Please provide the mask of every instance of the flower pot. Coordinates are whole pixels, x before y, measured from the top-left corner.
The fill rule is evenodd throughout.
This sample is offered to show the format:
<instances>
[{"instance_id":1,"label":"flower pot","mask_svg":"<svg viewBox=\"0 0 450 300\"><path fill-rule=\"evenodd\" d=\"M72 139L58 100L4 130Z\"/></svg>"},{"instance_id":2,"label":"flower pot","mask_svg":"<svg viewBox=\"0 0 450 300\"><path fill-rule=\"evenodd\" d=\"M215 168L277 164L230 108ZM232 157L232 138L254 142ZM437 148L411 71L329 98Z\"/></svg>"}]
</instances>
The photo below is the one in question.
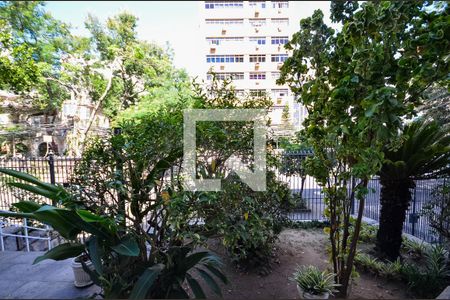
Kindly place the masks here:
<instances>
[{"instance_id":1,"label":"flower pot","mask_svg":"<svg viewBox=\"0 0 450 300\"><path fill-rule=\"evenodd\" d=\"M89 286L93 284L93 282L90 277L88 273L84 271L81 261L82 257L78 256L73 259L71 264L74 275L74 284L75 286L80 288ZM90 270L94 270L94 266L90 260L87 259L83 261Z\"/></svg>"},{"instance_id":2,"label":"flower pot","mask_svg":"<svg viewBox=\"0 0 450 300\"><path fill-rule=\"evenodd\" d=\"M300 297L300 299L328 299L329 297L329 293L325 293L317 295L311 294L303 291L303 289L297 285L297 289Z\"/></svg>"}]
</instances>

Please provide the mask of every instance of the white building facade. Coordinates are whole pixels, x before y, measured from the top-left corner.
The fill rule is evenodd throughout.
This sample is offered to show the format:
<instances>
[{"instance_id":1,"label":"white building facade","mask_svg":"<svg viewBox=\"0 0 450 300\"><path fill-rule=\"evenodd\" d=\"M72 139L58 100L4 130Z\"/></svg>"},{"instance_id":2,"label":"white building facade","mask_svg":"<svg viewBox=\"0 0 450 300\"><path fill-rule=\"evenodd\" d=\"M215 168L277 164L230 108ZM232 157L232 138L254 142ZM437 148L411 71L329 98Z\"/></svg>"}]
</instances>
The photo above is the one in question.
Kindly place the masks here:
<instances>
[{"instance_id":1,"label":"white building facade","mask_svg":"<svg viewBox=\"0 0 450 300\"><path fill-rule=\"evenodd\" d=\"M290 120L296 129L300 128L307 111L295 101L294 96L286 85L277 85L276 81L280 75L280 67L290 54L284 47L298 29L299 15L299 4L293 1L200 1L201 23L200 28L203 39L201 48L203 57L203 71L200 77L207 80L211 80L210 72L214 72L218 78L232 78L237 92L248 93L257 95L264 92L271 97L273 104L270 115L273 126L280 125L282 121L282 111L288 104L290 112Z\"/></svg>"}]
</instances>

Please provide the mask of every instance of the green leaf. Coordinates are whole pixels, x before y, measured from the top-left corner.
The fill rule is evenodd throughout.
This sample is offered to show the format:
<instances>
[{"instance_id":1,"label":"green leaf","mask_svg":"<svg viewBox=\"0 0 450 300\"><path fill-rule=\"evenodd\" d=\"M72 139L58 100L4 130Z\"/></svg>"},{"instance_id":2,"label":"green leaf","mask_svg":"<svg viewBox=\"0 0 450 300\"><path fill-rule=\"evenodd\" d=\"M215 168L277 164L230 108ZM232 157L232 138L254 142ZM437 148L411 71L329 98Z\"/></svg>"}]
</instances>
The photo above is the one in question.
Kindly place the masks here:
<instances>
[{"instance_id":1,"label":"green leaf","mask_svg":"<svg viewBox=\"0 0 450 300\"><path fill-rule=\"evenodd\" d=\"M209 252L205 251L201 252L197 252L186 257L183 262L184 270L187 271L193 267L197 264L203 259L209 256L210 254Z\"/></svg>"},{"instance_id":2,"label":"green leaf","mask_svg":"<svg viewBox=\"0 0 450 300\"><path fill-rule=\"evenodd\" d=\"M378 108L381 104L381 102L377 102L379 103L376 103L371 106L370 107L365 113L365 116L368 117L372 117L377 110Z\"/></svg>"},{"instance_id":3,"label":"green leaf","mask_svg":"<svg viewBox=\"0 0 450 300\"><path fill-rule=\"evenodd\" d=\"M101 260L99 253L99 245L97 236L92 236L87 243L87 248L89 256L92 262L97 273L101 275L103 274L103 268Z\"/></svg>"},{"instance_id":4,"label":"green leaf","mask_svg":"<svg viewBox=\"0 0 450 300\"><path fill-rule=\"evenodd\" d=\"M34 194L40 195L53 200L56 200L57 196L57 194L53 192L43 188L23 183L15 182L11 182L7 185L16 187L20 189L28 191Z\"/></svg>"},{"instance_id":5,"label":"green leaf","mask_svg":"<svg viewBox=\"0 0 450 300\"><path fill-rule=\"evenodd\" d=\"M52 249L48 251L43 255L36 258L33 263L34 264L38 263L46 259L51 259L59 261L59 260L63 260L80 255L84 250L85 249L84 245L80 244L77 244L66 243L59 245Z\"/></svg>"},{"instance_id":6,"label":"green leaf","mask_svg":"<svg viewBox=\"0 0 450 300\"><path fill-rule=\"evenodd\" d=\"M104 222L105 220L106 219L101 216L96 215L86 210L77 210L77 213L83 221L88 222Z\"/></svg>"},{"instance_id":7,"label":"green leaf","mask_svg":"<svg viewBox=\"0 0 450 300\"><path fill-rule=\"evenodd\" d=\"M41 205L35 202L31 201L22 201L12 204L12 206L16 207L19 211L27 213L31 213L36 211L37 210L41 207Z\"/></svg>"},{"instance_id":8,"label":"green leaf","mask_svg":"<svg viewBox=\"0 0 450 300\"><path fill-rule=\"evenodd\" d=\"M34 218L46 224L50 225L65 238L73 241L82 230L82 225L83 221L77 216L75 212L57 208L49 205L45 205L32 214Z\"/></svg>"},{"instance_id":9,"label":"green leaf","mask_svg":"<svg viewBox=\"0 0 450 300\"><path fill-rule=\"evenodd\" d=\"M161 264L157 264L145 270L136 283L133 288L129 297L131 299L142 299L146 298L147 293L152 286L154 282L157 278L161 272L165 265Z\"/></svg>"},{"instance_id":10,"label":"green leaf","mask_svg":"<svg viewBox=\"0 0 450 300\"><path fill-rule=\"evenodd\" d=\"M194 294L197 299L205 299L206 297L200 285L197 281L197 280L193 278L190 274L186 274L186 278Z\"/></svg>"},{"instance_id":11,"label":"green leaf","mask_svg":"<svg viewBox=\"0 0 450 300\"><path fill-rule=\"evenodd\" d=\"M33 176L26 173L14 170L8 169L0 168L0 173L3 173L11 176L18 179L34 184L50 191L54 192L58 192L59 188L57 186L40 181L40 180Z\"/></svg>"},{"instance_id":12,"label":"green leaf","mask_svg":"<svg viewBox=\"0 0 450 300\"><path fill-rule=\"evenodd\" d=\"M228 280L226 276L219 270L215 268L215 267L210 264L204 264L205 267L213 274L221 280L224 284L228 284Z\"/></svg>"},{"instance_id":13,"label":"green leaf","mask_svg":"<svg viewBox=\"0 0 450 300\"><path fill-rule=\"evenodd\" d=\"M216 294L220 296L222 296L220 287L218 285L212 277L205 271L199 268L196 268L199 273L199 274L208 285L213 291Z\"/></svg>"},{"instance_id":14,"label":"green leaf","mask_svg":"<svg viewBox=\"0 0 450 300\"><path fill-rule=\"evenodd\" d=\"M135 240L130 237L128 237L123 240L117 245L111 247L113 250L119 254L126 256L138 256L140 252L138 245L138 244Z\"/></svg>"}]
</instances>

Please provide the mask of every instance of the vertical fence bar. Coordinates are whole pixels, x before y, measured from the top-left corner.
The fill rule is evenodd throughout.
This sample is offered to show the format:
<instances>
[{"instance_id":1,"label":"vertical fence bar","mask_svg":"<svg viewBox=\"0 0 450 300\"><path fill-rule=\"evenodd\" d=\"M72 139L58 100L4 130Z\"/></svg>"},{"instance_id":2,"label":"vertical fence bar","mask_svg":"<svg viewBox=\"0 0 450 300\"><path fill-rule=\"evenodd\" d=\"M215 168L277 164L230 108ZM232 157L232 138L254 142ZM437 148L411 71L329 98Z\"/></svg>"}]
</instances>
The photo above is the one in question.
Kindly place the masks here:
<instances>
[{"instance_id":1,"label":"vertical fence bar","mask_svg":"<svg viewBox=\"0 0 450 300\"><path fill-rule=\"evenodd\" d=\"M4 223L0 222L0 245L1 251L5 251L3 236L3 233L2 228L3 224Z\"/></svg>"},{"instance_id":2,"label":"vertical fence bar","mask_svg":"<svg viewBox=\"0 0 450 300\"><path fill-rule=\"evenodd\" d=\"M55 169L54 156L52 152L50 152L48 159L49 169L50 179L50 183L54 185L55 183ZM52 205L55 206L56 204L56 200L52 199Z\"/></svg>"}]
</instances>

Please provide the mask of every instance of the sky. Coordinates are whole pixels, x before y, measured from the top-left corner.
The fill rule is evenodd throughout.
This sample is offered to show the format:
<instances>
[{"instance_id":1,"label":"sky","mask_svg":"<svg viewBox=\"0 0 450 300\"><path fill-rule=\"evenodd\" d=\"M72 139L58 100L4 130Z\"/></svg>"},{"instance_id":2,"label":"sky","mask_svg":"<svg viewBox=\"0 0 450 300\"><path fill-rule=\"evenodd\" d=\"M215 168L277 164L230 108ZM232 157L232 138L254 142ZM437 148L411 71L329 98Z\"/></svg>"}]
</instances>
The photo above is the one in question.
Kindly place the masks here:
<instances>
[{"instance_id":1,"label":"sky","mask_svg":"<svg viewBox=\"0 0 450 300\"><path fill-rule=\"evenodd\" d=\"M200 62L197 55L199 39L198 31L200 20L200 5L195 1L103 1L51 1L46 3L46 10L51 13L54 17L71 25L73 34L87 36L88 32L84 27L84 21L89 13L95 15L102 21L124 10L128 11L139 18L137 29L138 37L143 40L156 43L164 47L168 41L174 52L174 63L176 67L186 69L190 75L198 75ZM329 1L305 1L299 6L298 19L310 16L315 9L322 9L327 20L329 13Z\"/></svg>"}]
</instances>

